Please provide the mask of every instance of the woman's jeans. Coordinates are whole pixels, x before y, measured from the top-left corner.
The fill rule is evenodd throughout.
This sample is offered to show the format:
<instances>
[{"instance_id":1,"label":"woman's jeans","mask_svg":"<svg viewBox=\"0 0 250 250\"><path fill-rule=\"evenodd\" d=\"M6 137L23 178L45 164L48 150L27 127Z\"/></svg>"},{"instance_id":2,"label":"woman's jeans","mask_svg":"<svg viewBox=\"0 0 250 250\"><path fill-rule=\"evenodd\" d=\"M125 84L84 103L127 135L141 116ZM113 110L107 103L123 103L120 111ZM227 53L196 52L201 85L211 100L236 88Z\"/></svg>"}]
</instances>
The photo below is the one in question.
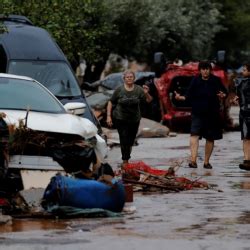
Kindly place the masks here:
<instances>
[{"instance_id":1,"label":"woman's jeans","mask_svg":"<svg viewBox=\"0 0 250 250\"><path fill-rule=\"evenodd\" d=\"M135 141L136 135L137 134L140 122L132 122L121 120L115 120L115 124L118 131L120 142L122 158L123 161L129 160L132 148L133 145Z\"/></svg>"}]
</instances>

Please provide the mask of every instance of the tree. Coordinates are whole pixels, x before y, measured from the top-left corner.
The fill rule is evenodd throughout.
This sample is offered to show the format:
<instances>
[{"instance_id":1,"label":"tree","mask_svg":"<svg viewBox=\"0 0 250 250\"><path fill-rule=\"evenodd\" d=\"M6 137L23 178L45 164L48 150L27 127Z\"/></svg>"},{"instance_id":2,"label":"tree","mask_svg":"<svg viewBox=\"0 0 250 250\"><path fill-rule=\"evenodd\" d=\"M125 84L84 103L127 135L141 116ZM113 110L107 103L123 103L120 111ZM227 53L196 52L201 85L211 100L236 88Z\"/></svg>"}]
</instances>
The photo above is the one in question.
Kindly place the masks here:
<instances>
[{"instance_id":1,"label":"tree","mask_svg":"<svg viewBox=\"0 0 250 250\"><path fill-rule=\"evenodd\" d=\"M110 49L117 53L126 55L130 57L147 59L152 58L153 52L161 50L172 59L178 55L184 56L187 60L196 59L207 58L210 54L212 50L213 42L215 35L224 28L219 24L221 14L218 9L218 4L211 1L193 0L188 1L182 0L168 0L162 1L158 0L146 0L142 1L132 0L105 0L106 4L111 7L107 10L113 12L109 14L116 31L113 33L112 40L115 41Z\"/></svg>"},{"instance_id":2,"label":"tree","mask_svg":"<svg viewBox=\"0 0 250 250\"><path fill-rule=\"evenodd\" d=\"M234 25L234 20L244 12L241 22L238 20L237 24L244 24L245 30L249 20L249 10L246 14L242 6L240 9L240 14L234 14L235 18L231 21L224 17L224 11L227 17L231 11L233 0L223 0L221 5L219 0L209 0L205 1L201 0L144 0L142 1L136 0L46 0L42 1L30 0L2 0L0 7L2 13L7 14L19 14L27 16L35 25L40 26L48 30L58 43L72 64L76 66L80 55L85 58L88 63L103 66L110 53L116 53L128 58L151 63L155 51L163 51L171 61L176 57L180 57L185 60L191 60L204 59L212 56L215 50L223 46L222 39L223 35L228 34L224 27L232 27L236 35L238 34ZM228 38L227 42L229 49L233 46ZM244 38L242 38L236 41L241 43ZM241 50L241 54L248 49Z\"/></svg>"},{"instance_id":3,"label":"tree","mask_svg":"<svg viewBox=\"0 0 250 250\"><path fill-rule=\"evenodd\" d=\"M232 67L236 67L240 65L244 61L249 60L250 52L250 35L249 31L250 21L250 1L232 0L221 0L221 11L225 17L221 20L221 24L226 28L223 31L218 33L215 39L215 49L226 49L228 56L227 58Z\"/></svg>"},{"instance_id":4,"label":"tree","mask_svg":"<svg viewBox=\"0 0 250 250\"><path fill-rule=\"evenodd\" d=\"M101 60L105 60L109 52L104 42L105 36L111 32L112 28L105 20L109 20L105 16L105 8L101 1L95 0L52 0L36 1L4 0L0 6L1 12L5 14L17 14L27 16L35 25L46 29L55 39L73 65L78 63L79 55L82 55L88 62L93 63Z\"/></svg>"}]
</instances>

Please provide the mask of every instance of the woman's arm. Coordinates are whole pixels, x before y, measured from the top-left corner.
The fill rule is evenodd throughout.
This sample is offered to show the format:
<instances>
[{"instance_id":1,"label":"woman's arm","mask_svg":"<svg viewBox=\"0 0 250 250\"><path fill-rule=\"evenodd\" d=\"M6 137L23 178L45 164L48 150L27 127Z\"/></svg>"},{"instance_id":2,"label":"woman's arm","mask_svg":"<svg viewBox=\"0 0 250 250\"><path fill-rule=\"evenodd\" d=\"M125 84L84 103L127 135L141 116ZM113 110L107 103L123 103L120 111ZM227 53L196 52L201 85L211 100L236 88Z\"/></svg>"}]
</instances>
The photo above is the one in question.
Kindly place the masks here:
<instances>
[{"instance_id":1,"label":"woman's arm","mask_svg":"<svg viewBox=\"0 0 250 250\"><path fill-rule=\"evenodd\" d=\"M7 115L3 112L0 112L0 118L5 118L6 116Z\"/></svg>"},{"instance_id":2,"label":"woman's arm","mask_svg":"<svg viewBox=\"0 0 250 250\"><path fill-rule=\"evenodd\" d=\"M108 126L111 127L113 125L112 120L111 113L112 115L112 106L113 106L111 101L108 101L107 108L107 117L106 121Z\"/></svg>"},{"instance_id":3,"label":"woman's arm","mask_svg":"<svg viewBox=\"0 0 250 250\"><path fill-rule=\"evenodd\" d=\"M175 99L179 101L185 101L186 99L186 97L179 94L178 92L174 91L175 95Z\"/></svg>"},{"instance_id":4,"label":"woman's arm","mask_svg":"<svg viewBox=\"0 0 250 250\"><path fill-rule=\"evenodd\" d=\"M151 95L149 93L149 87L147 85L143 85L143 88L146 99L146 102L150 103L153 99Z\"/></svg>"}]
</instances>

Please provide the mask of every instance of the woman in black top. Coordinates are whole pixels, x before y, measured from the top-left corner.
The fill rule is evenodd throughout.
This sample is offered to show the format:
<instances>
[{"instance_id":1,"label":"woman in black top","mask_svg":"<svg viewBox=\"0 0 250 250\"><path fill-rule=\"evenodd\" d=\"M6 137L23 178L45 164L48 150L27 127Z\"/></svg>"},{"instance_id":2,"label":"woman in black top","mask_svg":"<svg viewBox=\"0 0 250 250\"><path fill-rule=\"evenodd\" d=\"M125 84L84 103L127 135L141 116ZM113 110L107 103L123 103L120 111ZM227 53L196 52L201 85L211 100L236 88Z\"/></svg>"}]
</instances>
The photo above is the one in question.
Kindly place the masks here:
<instances>
[{"instance_id":1,"label":"woman in black top","mask_svg":"<svg viewBox=\"0 0 250 250\"><path fill-rule=\"evenodd\" d=\"M241 133L241 138L243 142L243 147L244 159L243 163L240 163L239 166L242 169L250 171L250 63L246 63L243 65L242 72L242 78L237 78L236 81L236 91L237 95L233 102L235 102L240 105L239 121Z\"/></svg>"},{"instance_id":2,"label":"woman in black top","mask_svg":"<svg viewBox=\"0 0 250 250\"><path fill-rule=\"evenodd\" d=\"M221 81L218 77L211 74L212 67L210 63L206 61L199 62L198 68L200 72L198 76L193 79L187 92L185 96L182 96L175 91L175 98L178 100L186 100L191 103L192 111L192 117L190 142L191 160L188 166L192 168L197 168L197 160L199 143L199 139L203 137L206 139L205 149L204 168L208 169L212 169L212 165L208 162L212 153L214 145L214 140L222 139L222 126L220 116L220 99L227 97L227 91Z\"/></svg>"}]
</instances>

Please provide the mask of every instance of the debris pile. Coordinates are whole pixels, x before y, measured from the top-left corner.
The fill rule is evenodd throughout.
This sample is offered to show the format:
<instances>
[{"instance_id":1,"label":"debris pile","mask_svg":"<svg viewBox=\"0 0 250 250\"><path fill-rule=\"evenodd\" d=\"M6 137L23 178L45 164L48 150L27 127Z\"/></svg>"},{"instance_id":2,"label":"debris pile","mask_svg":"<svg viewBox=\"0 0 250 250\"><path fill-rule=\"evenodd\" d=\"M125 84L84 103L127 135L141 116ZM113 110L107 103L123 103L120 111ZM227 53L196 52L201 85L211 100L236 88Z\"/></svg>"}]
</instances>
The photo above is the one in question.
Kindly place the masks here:
<instances>
[{"instance_id":1,"label":"debris pile","mask_svg":"<svg viewBox=\"0 0 250 250\"><path fill-rule=\"evenodd\" d=\"M91 163L95 161L95 155L94 148L96 144L96 138L94 137L87 140L84 139L78 135L63 134L50 132L36 131L21 125L20 125L10 134L9 145L9 155L28 155L49 156L59 163L68 173L76 172L80 170L88 170Z\"/></svg>"},{"instance_id":2,"label":"debris pile","mask_svg":"<svg viewBox=\"0 0 250 250\"><path fill-rule=\"evenodd\" d=\"M166 191L172 191L177 192L185 190L189 190L195 188L209 188L209 184L207 182L201 181L198 179L192 180L188 178L184 177L180 177L176 176L176 168L171 166L168 170L164 170L154 169L141 161L139 162L135 162L126 164L122 171L122 178L125 183L131 183L135 185L138 185L142 187L144 191L153 191L157 190Z\"/></svg>"},{"instance_id":3,"label":"debris pile","mask_svg":"<svg viewBox=\"0 0 250 250\"><path fill-rule=\"evenodd\" d=\"M87 179L79 179L67 176L63 176L58 174L52 178L44 193L42 205L46 210L56 205L63 206L69 206L77 208L87 209L96 208L100 208L108 210L115 212L121 212L124 206L125 200L125 190L122 182L116 179L112 178L110 179L110 183L107 184L106 182Z\"/></svg>"}]
</instances>

